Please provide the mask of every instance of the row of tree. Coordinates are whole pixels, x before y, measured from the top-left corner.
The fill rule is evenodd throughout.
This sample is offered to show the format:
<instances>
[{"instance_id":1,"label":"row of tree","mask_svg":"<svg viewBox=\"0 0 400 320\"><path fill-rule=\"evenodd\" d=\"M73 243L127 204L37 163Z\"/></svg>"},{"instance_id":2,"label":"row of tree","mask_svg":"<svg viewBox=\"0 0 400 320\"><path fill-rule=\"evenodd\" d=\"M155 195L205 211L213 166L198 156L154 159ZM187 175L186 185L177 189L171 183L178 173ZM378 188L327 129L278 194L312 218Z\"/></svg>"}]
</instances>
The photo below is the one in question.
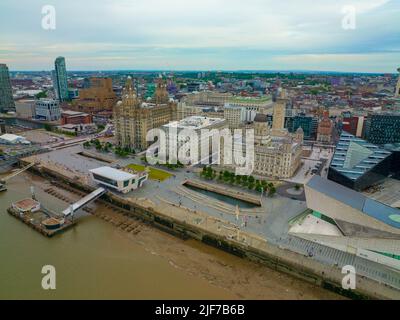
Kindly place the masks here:
<instances>
[{"instance_id":1,"label":"row of tree","mask_svg":"<svg viewBox=\"0 0 400 320\"><path fill-rule=\"evenodd\" d=\"M201 177L208 180L216 180L223 183L240 186L246 188L250 190L254 190L258 192L268 192L268 196L272 196L276 193L276 189L273 183L265 180L261 180L257 179L252 176L245 176L235 175L235 173L226 170L218 172L212 168L208 166L202 168Z\"/></svg>"},{"instance_id":2,"label":"row of tree","mask_svg":"<svg viewBox=\"0 0 400 320\"><path fill-rule=\"evenodd\" d=\"M109 142L107 142L103 143L98 140L100 139L93 139L89 141L87 141L83 144L84 148L88 148L95 147L97 151L107 152L106 153L113 151L113 145Z\"/></svg>"}]
</instances>

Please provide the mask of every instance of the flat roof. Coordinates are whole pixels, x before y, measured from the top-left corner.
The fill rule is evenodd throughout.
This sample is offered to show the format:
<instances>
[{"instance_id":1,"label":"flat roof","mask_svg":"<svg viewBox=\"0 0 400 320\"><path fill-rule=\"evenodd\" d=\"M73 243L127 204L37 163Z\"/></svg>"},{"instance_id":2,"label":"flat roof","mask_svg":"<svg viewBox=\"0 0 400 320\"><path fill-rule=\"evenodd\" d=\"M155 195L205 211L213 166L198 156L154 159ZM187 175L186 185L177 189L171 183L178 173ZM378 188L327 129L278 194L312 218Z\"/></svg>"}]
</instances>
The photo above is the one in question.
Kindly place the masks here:
<instances>
[{"instance_id":1,"label":"flat roof","mask_svg":"<svg viewBox=\"0 0 400 320\"><path fill-rule=\"evenodd\" d=\"M163 126L166 127L175 127L183 129L202 129L216 124L225 122L226 120L222 118L217 118L202 116L191 116L189 117L188 117L178 121L173 121Z\"/></svg>"},{"instance_id":2,"label":"flat roof","mask_svg":"<svg viewBox=\"0 0 400 320\"><path fill-rule=\"evenodd\" d=\"M364 195L334 182L323 178L315 174L308 183L307 186L358 210L363 213L380 221L395 228L400 229L400 210L386 205L382 203L367 197Z\"/></svg>"},{"instance_id":3,"label":"flat roof","mask_svg":"<svg viewBox=\"0 0 400 320\"><path fill-rule=\"evenodd\" d=\"M40 204L39 202L30 198L28 198L15 202L14 204L18 209L23 211L27 211L31 210Z\"/></svg>"},{"instance_id":4,"label":"flat roof","mask_svg":"<svg viewBox=\"0 0 400 320\"><path fill-rule=\"evenodd\" d=\"M100 167L89 171L94 174L95 174L117 181L122 181L129 180L135 178L136 178L136 176L121 170L115 169L111 167L105 166L104 167Z\"/></svg>"},{"instance_id":5,"label":"flat roof","mask_svg":"<svg viewBox=\"0 0 400 320\"><path fill-rule=\"evenodd\" d=\"M65 110L67 111L63 111L60 113L64 115L75 116L86 116L89 114L82 112L77 111Z\"/></svg>"},{"instance_id":6,"label":"flat roof","mask_svg":"<svg viewBox=\"0 0 400 320\"><path fill-rule=\"evenodd\" d=\"M4 134L0 136L0 140L1 139L8 141L13 141L19 139L25 139L24 137L12 134Z\"/></svg>"}]
</instances>

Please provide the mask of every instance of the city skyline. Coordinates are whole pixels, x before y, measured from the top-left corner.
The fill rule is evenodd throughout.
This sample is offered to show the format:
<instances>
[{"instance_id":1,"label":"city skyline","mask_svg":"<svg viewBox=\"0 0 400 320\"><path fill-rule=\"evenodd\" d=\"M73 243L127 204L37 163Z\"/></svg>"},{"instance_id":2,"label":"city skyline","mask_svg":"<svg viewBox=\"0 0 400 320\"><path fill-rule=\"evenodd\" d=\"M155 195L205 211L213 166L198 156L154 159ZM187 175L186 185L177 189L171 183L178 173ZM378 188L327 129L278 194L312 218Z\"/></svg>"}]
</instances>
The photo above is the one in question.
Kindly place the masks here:
<instances>
[{"instance_id":1,"label":"city skyline","mask_svg":"<svg viewBox=\"0 0 400 320\"><path fill-rule=\"evenodd\" d=\"M384 73L394 73L400 62L399 33L400 23L396 17L400 10L400 4L392 0L325 1L320 4L308 0L279 2L273 1L250 1L244 5L238 1L205 1L200 3L175 0L167 2L155 0L146 3L135 1L89 1L84 4L53 2L56 13L56 30L43 30L41 24L44 15L40 13L44 4L38 1L31 1L22 7L8 0L0 4L1 9L0 62L8 65L11 71L33 71L50 70L55 56L64 56L68 61L68 69L76 71L111 70L175 70L179 71L206 70L269 70ZM356 10L355 30L343 28L344 8L352 4Z\"/></svg>"}]
</instances>

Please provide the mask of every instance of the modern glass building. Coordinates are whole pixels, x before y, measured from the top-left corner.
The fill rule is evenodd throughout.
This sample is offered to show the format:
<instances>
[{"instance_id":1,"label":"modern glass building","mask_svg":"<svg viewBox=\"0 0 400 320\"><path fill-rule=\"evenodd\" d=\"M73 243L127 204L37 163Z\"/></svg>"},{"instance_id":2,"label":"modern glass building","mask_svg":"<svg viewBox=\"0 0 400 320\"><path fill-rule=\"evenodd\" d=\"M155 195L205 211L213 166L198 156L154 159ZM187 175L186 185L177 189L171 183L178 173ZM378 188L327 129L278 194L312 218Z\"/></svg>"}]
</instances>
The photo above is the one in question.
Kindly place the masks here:
<instances>
[{"instance_id":1,"label":"modern glass building","mask_svg":"<svg viewBox=\"0 0 400 320\"><path fill-rule=\"evenodd\" d=\"M369 116L366 123L365 136L368 141L372 143L381 145L395 143L400 143L400 113L389 113L387 114L376 114Z\"/></svg>"},{"instance_id":2,"label":"modern glass building","mask_svg":"<svg viewBox=\"0 0 400 320\"><path fill-rule=\"evenodd\" d=\"M55 61L55 69L53 72L53 84L57 99L61 102L65 101L69 99L68 88L67 75L65 59L64 57L58 57Z\"/></svg>"},{"instance_id":3,"label":"modern glass building","mask_svg":"<svg viewBox=\"0 0 400 320\"><path fill-rule=\"evenodd\" d=\"M393 144L386 144L384 147L384 148L392 153L391 170L392 178L400 180L400 143L395 143Z\"/></svg>"},{"instance_id":4,"label":"modern glass building","mask_svg":"<svg viewBox=\"0 0 400 320\"><path fill-rule=\"evenodd\" d=\"M5 113L9 111L13 111L15 110L15 106L13 98L11 82L10 83L9 71L7 65L3 64L0 64L0 113Z\"/></svg>"},{"instance_id":5,"label":"modern glass building","mask_svg":"<svg viewBox=\"0 0 400 320\"><path fill-rule=\"evenodd\" d=\"M291 132L296 132L298 128L302 127L304 134L304 138L309 140L310 139L315 139L317 134L318 124L318 119L312 116L308 116L304 114L301 114L294 116L290 122L288 122L288 130Z\"/></svg>"},{"instance_id":6,"label":"modern glass building","mask_svg":"<svg viewBox=\"0 0 400 320\"><path fill-rule=\"evenodd\" d=\"M328 179L355 190L361 191L380 182L391 173L392 161L393 153L348 133L344 131L340 137L336 150L329 168Z\"/></svg>"}]
</instances>

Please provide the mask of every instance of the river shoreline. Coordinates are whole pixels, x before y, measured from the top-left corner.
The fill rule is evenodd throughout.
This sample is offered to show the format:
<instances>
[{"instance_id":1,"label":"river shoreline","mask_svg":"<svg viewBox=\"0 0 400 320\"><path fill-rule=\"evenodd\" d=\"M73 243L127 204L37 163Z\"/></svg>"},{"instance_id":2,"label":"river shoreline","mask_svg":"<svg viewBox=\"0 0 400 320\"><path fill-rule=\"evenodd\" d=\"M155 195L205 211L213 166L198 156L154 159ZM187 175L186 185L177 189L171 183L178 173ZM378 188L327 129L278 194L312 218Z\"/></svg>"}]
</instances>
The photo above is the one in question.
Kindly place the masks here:
<instances>
[{"instance_id":1,"label":"river shoreline","mask_svg":"<svg viewBox=\"0 0 400 320\"><path fill-rule=\"evenodd\" d=\"M205 281L214 287L224 290L227 294L219 297L233 299L339 299L343 297L285 274L270 269L261 265L241 259L193 240L183 240L152 227L145 223L127 216L112 205L106 208L104 204L96 203L94 211L89 213L111 223L121 236L136 244L145 248L149 255L160 257L168 262L170 266L192 278ZM50 197L63 198L66 202L77 200L80 196L79 191L72 192L53 185L50 186L57 192ZM37 187L43 183L43 190L49 191L48 181L26 172L25 178L36 180ZM123 229L125 220L130 220L132 229L128 232L128 228Z\"/></svg>"}]
</instances>

